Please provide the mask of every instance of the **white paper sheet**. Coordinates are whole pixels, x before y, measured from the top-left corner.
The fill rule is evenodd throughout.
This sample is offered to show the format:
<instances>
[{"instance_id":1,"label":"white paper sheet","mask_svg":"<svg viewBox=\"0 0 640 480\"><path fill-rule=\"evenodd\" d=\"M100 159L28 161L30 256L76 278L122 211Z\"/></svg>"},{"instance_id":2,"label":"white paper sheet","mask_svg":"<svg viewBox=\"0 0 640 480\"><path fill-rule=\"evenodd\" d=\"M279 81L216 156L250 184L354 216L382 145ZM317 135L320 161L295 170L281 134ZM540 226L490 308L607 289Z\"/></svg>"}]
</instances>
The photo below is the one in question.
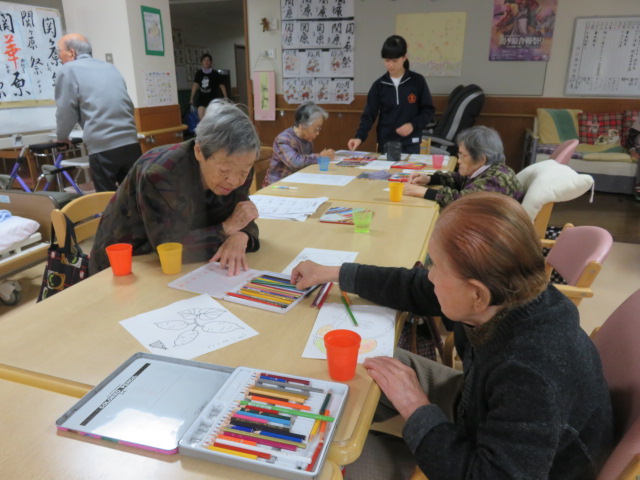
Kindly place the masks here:
<instances>
[{"instance_id":1,"label":"white paper sheet","mask_svg":"<svg viewBox=\"0 0 640 480\"><path fill-rule=\"evenodd\" d=\"M302 355L303 358L327 359L323 339L325 334L332 330L339 329L346 329L358 333L362 338L358 359L358 363L363 363L366 358L377 356L393 356L394 340L395 310L379 306L361 305L353 305L351 309L358 323L357 328L352 322L343 304L329 304L325 303L319 312Z\"/></svg>"},{"instance_id":2,"label":"white paper sheet","mask_svg":"<svg viewBox=\"0 0 640 480\"><path fill-rule=\"evenodd\" d=\"M168 284L169 287L200 294L205 294L222 300L227 292L235 290L239 286L244 284L254 277L260 275L259 271L251 269L242 272L238 275L234 276L228 276L228 270L220 266L219 262L210 262L173 281Z\"/></svg>"},{"instance_id":3,"label":"white paper sheet","mask_svg":"<svg viewBox=\"0 0 640 480\"><path fill-rule=\"evenodd\" d=\"M377 159L370 162L366 165L357 167L356 168L367 170L389 170L394 163L384 160Z\"/></svg>"},{"instance_id":4,"label":"white paper sheet","mask_svg":"<svg viewBox=\"0 0 640 480\"><path fill-rule=\"evenodd\" d=\"M146 348L152 353L186 359L191 359L259 334L256 331L206 294L196 297L176 302L167 306L121 321L120 324Z\"/></svg>"},{"instance_id":5,"label":"white paper sheet","mask_svg":"<svg viewBox=\"0 0 640 480\"><path fill-rule=\"evenodd\" d=\"M282 272L283 274L290 275L293 269L301 262L306 260L310 260L325 266L339 266L346 262L352 262L356 259L358 252L339 251L335 250L308 248L304 248L296 257Z\"/></svg>"},{"instance_id":6,"label":"white paper sheet","mask_svg":"<svg viewBox=\"0 0 640 480\"><path fill-rule=\"evenodd\" d=\"M355 176L339 175L316 174L297 172L280 180L286 182L308 184L322 185L339 186L345 186L355 178Z\"/></svg>"},{"instance_id":7,"label":"white paper sheet","mask_svg":"<svg viewBox=\"0 0 640 480\"><path fill-rule=\"evenodd\" d=\"M379 160L389 161L387 159L387 154L383 154L378 157ZM409 156L409 154L401 154L400 159L402 161L407 160Z\"/></svg>"},{"instance_id":8,"label":"white paper sheet","mask_svg":"<svg viewBox=\"0 0 640 480\"><path fill-rule=\"evenodd\" d=\"M432 155L415 154L411 154L409 161L414 162L419 162L429 164L433 166ZM443 167L441 168L446 168L450 160L450 156L444 154L443 159Z\"/></svg>"},{"instance_id":9,"label":"white paper sheet","mask_svg":"<svg viewBox=\"0 0 640 480\"><path fill-rule=\"evenodd\" d=\"M372 152L358 151L343 150L339 150L335 152L336 157L337 156L347 157L352 156L367 156L372 154Z\"/></svg>"},{"instance_id":10,"label":"white paper sheet","mask_svg":"<svg viewBox=\"0 0 640 480\"><path fill-rule=\"evenodd\" d=\"M251 195L250 199L258 209L260 218L279 219L305 221L308 216L314 213L322 204L328 200L328 197L307 198L287 197L268 195Z\"/></svg>"}]
</instances>

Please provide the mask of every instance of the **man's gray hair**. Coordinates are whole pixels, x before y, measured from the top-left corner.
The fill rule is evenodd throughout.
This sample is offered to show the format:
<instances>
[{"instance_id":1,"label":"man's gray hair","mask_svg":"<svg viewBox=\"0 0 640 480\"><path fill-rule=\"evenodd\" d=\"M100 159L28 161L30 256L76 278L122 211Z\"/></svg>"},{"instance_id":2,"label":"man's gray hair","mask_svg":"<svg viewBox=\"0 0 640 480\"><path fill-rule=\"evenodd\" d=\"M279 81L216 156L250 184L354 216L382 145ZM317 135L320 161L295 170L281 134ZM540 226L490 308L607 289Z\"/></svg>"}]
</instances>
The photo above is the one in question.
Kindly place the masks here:
<instances>
[{"instance_id":1,"label":"man's gray hair","mask_svg":"<svg viewBox=\"0 0 640 480\"><path fill-rule=\"evenodd\" d=\"M503 143L497 131L491 128L484 126L474 126L460 132L455 139L458 145L463 143L474 163L479 162L481 157L484 156L487 164L493 164L504 163L505 159Z\"/></svg>"},{"instance_id":2,"label":"man's gray hair","mask_svg":"<svg viewBox=\"0 0 640 480\"><path fill-rule=\"evenodd\" d=\"M92 47L88 39L80 35L76 36L74 35L65 40L65 45L66 49L71 50L75 50L77 55L83 54L87 54L92 55Z\"/></svg>"},{"instance_id":3,"label":"man's gray hair","mask_svg":"<svg viewBox=\"0 0 640 480\"><path fill-rule=\"evenodd\" d=\"M311 101L308 101L301 104L297 109L295 113L294 122L294 126L309 125L319 117L328 118L328 114L326 110Z\"/></svg>"},{"instance_id":4,"label":"man's gray hair","mask_svg":"<svg viewBox=\"0 0 640 480\"><path fill-rule=\"evenodd\" d=\"M236 105L225 99L216 99L211 102L207 108L203 118L196 127L196 141L200 146L205 159L219 151L225 151L227 155L256 151L256 158L260 149L260 140L254 126L248 116Z\"/></svg>"}]
</instances>

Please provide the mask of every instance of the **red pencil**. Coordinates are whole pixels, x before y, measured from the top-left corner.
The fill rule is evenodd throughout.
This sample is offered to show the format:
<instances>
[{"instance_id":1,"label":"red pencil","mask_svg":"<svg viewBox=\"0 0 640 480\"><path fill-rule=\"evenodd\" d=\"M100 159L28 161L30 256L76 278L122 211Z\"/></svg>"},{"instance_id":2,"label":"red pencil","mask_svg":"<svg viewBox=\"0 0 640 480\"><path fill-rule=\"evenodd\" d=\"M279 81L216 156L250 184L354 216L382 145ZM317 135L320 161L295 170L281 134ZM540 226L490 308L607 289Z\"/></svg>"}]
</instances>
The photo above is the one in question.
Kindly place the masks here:
<instances>
[{"instance_id":1,"label":"red pencil","mask_svg":"<svg viewBox=\"0 0 640 480\"><path fill-rule=\"evenodd\" d=\"M329 292L331 289L333 285L333 282L329 282L328 286L322 298L316 307L321 308L324 302L328 296Z\"/></svg>"},{"instance_id":2,"label":"red pencil","mask_svg":"<svg viewBox=\"0 0 640 480\"><path fill-rule=\"evenodd\" d=\"M312 471L314 467L322 448L324 444L324 440L323 438L318 444L315 450L310 463L309 464L306 469L306 471Z\"/></svg>"}]
</instances>

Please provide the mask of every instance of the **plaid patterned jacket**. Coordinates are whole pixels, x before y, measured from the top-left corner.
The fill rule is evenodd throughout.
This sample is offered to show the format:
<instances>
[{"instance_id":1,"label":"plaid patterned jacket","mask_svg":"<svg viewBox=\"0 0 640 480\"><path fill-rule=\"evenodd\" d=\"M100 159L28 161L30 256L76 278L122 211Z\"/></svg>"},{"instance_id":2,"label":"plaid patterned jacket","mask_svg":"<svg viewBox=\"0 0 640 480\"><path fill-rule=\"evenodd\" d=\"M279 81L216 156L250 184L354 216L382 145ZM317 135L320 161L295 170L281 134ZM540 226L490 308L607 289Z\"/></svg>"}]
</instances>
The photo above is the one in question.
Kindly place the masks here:
<instances>
[{"instance_id":1,"label":"plaid patterned jacket","mask_svg":"<svg viewBox=\"0 0 640 480\"><path fill-rule=\"evenodd\" d=\"M237 203L248 199L248 192L253 176L253 170L242 186L226 196L220 196L203 187L198 163L194 155L195 139L180 144L161 146L147 152L136 162L106 208L97 232L90 259L90 272L94 273L108 267L109 263L104 247L114 243L132 243L134 256L154 252L157 245L167 242L179 242L183 244L183 261L207 261L227 238L221 224L232 214ZM249 235L248 252L259 249L258 227L253 221L242 230Z\"/></svg>"},{"instance_id":2,"label":"plaid patterned jacket","mask_svg":"<svg viewBox=\"0 0 640 480\"><path fill-rule=\"evenodd\" d=\"M277 135L273 145L273 156L268 170L265 176L262 187L267 186L311 164L316 164L318 155L312 153L313 147L312 142L302 139L295 134L293 128L291 127Z\"/></svg>"}]
</instances>

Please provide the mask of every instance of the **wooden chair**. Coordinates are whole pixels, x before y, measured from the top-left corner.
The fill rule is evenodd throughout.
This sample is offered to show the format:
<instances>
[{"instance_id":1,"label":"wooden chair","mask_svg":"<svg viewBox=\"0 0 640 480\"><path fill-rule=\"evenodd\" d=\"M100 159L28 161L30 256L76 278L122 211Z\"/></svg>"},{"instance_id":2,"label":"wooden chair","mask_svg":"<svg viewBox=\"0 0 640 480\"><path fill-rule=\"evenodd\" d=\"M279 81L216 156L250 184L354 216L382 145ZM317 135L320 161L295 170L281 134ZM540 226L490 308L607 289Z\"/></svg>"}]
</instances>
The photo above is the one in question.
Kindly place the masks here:
<instances>
[{"instance_id":1,"label":"wooden chair","mask_svg":"<svg viewBox=\"0 0 640 480\"><path fill-rule=\"evenodd\" d=\"M74 225L76 235L78 242L80 242L95 235L100 221L101 216L115 192L100 192L79 197L66 205L61 209L56 209L51 212L51 221L53 225L55 236L58 242L63 242L66 237L66 226L65 215L69 218Z\"/></svg>"},{"instance_id":2,"label":"wooden chair","mask_svg":"<svg viewBox=\"0 0 640 480\"><path fill-rule=\"evenodd\" d=\"M577 227L567 224L558 237L545 260L545 269L549 280L553 269L554 269L563 277L568 285L554 285L578 306L583 298L589 298L594 295L590 287L601 268L602 264L608 255L613 243L613 239L610 233L603 228L591 226L583 226Z\"/></svg>"},{"instance_id":3,"label":"wooden chair","mask_svg":"<svg viewBox=\"0 0 640 480\"><path fill-rule=\"evenodd\" d=\"M271 159L273 155L273 148L271 147L261 146L260 153L258 158L254 164L254 175L252 183L250 187L249 193L253 194L262 187L263 181L270 164Z\"/></svg>"},{"instance_id":4,"label":"wooden chair","mask_svg":"<svg viewBox=\"0 0 640 480\"><path fill-rule=\"evenodd\" d=\"M640 474L640 371L640 316L640 290L637 290L613 312L599 329L592 334L592 339L600 355L604 376L610 391L614 417L614 431L616 446L600 472L597 480L636 480Z\"/></svg>"}]
</instances>

